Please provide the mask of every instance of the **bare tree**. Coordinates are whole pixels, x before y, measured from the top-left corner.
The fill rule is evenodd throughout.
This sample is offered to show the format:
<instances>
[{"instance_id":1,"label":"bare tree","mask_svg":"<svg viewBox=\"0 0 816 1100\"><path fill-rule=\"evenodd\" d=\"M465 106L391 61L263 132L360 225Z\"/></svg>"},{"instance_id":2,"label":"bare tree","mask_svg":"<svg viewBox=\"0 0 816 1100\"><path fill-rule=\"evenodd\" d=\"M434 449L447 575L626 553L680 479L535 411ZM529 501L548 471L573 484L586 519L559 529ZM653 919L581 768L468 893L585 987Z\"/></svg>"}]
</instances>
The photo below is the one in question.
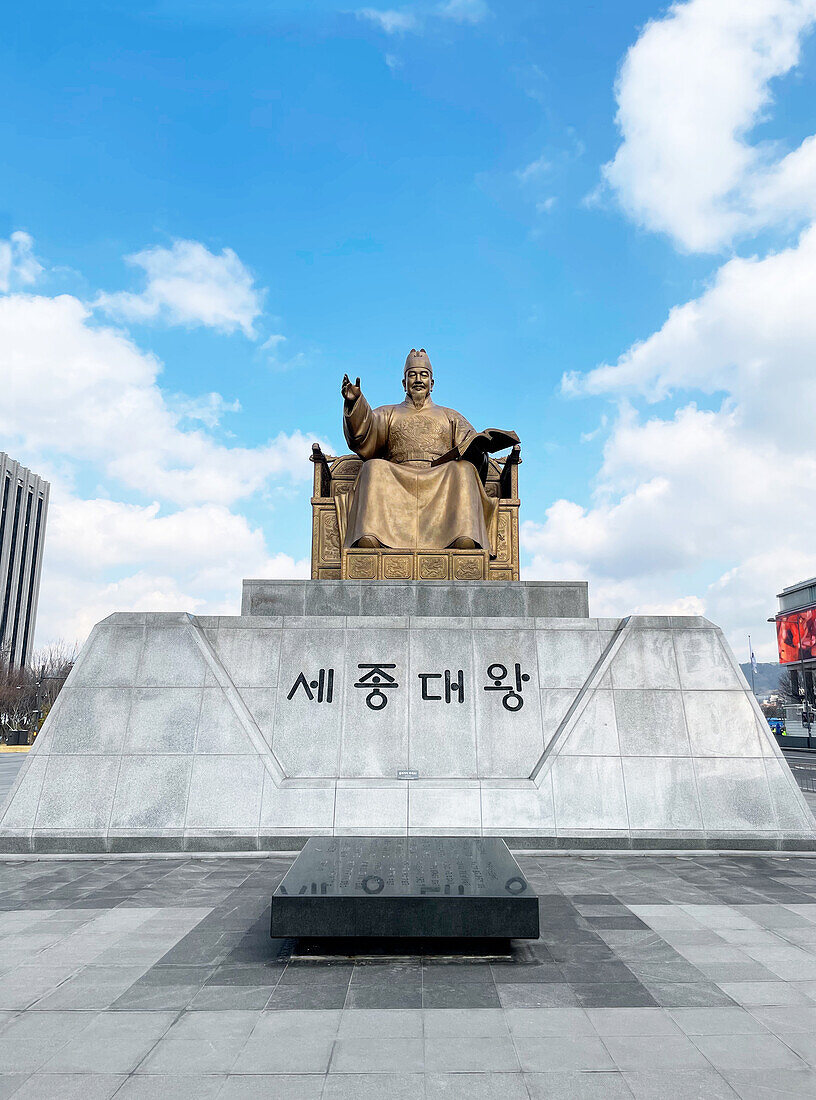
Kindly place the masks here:
<instances>
[{"instance_id":1,"label":"bare tree","mask_svg":"<svg viewBox=\"0 0 816 1100\"><path fill-rule=\"evenodd\" d=\"M799 694L794 695L791 683L790 669L787 669L780 674L777 686L777 691L782 705L789 705L801 703L801 698Z\"/></svg>"},{"instance_id":2,"label":"bare tree","mask_svg":"<svg viewBox=\"0 0 816 1100\"><path fill-rule=\"evenodd\" d=\"M20 733L28 729L32 701L27 674L27 670L16 668L4 660L0 664L0 736L3 740L18 743Z\"/></svg>"},{"instance_id":3,"label":"bare tree","mask_svg":"<svg viewBox=\"0 0 816 1100\"><path fill-rule=\"evenodd\" d=\"M777 702L764 701L760 703L761 709L766 718L779 718L784 719L784 704L780 696Z\"/></svg>"},{"instance_id":4,"label":"bare tree","mask_svg":"<svg viewBox=\"0 0 816 1100\"><path fill-rule=\"evenodd\" d=\"M22 736L26 742L36 736L71 670L76 658L76 649L60 641L34 654L31 663L25 668L14 667L0 655L0 739L19 743Z\"/></svg>"}]
</instances>

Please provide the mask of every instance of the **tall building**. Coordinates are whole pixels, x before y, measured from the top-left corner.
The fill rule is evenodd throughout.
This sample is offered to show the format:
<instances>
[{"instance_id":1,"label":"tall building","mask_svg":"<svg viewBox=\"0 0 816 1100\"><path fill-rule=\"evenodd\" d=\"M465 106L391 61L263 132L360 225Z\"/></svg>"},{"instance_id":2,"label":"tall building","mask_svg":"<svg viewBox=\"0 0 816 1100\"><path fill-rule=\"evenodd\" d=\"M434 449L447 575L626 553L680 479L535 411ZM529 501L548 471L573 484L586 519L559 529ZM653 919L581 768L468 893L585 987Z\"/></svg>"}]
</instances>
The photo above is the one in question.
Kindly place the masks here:
<instances>
[{"instance_id":1,"label":"tall building","mask_svg":"<svg viewBox=\"0 0 816 1100\"><path fill-rule=\"evenodd\" d=\"M39 593L46 520L50 487L48 483L0 451L0 660L20 667L29 660L33 642Z\"/></svg>"}]
</instances>

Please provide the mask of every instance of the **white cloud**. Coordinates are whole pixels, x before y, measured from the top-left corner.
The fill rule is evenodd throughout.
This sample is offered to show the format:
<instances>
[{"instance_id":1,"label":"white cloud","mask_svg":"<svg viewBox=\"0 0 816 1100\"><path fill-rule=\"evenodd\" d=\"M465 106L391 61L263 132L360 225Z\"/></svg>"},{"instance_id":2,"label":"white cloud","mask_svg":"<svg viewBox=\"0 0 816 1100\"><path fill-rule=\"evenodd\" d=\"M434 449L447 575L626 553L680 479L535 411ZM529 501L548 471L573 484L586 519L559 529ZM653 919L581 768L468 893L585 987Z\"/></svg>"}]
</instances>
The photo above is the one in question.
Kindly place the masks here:
<instances>
[{"instance_id":1,"label":"white cloud","mask_svg":"<svg viewBox=\"0 0 816 1100\"><path fill-rule=\"evenodd\" d=\"M779 447L771 436L762 442L746 437L738 411L705 411L691 405L679 410L672 419L642 419L627 409L608 440L592 507L586 508L566 500L557 501L547 512L545 524L525 524L525 546L534 553L578 562L595 573L618 581L695 570L704 560L739 560L766 542L771 515L792 515L816 476L816 457L807 449L799 456L789 447ZM816 517L803 519L804 530L816 537Z\"/></svg>"},{"instance_id":2,"label":"white cloud","mask_svg":"<svg viewBox=\"0 0 816 1100\"><path fill-rule=\"evenodd\" d=\"M617 406L588 507L565 499L552 504L542 523L525 523L522 542L533 561L527 576L588 577L594 613L620 614L673 609L702 613L724 626L736 651L744 657L750 631L758 657L775 659L774 631L765 622L782 587L816 572L816 511L809 506L816 480L816 453L812 441L812 410L816 401L813 349L816 344L816 224L805 224L795 244L723 263L700 295L672 309L660 328L612 362L562 379L564 394L606 396ZM738 235L776 230L786 235L795 219L808 223L816 212L816 137L808 137L786 157L774 146L750 145L750 128L769 110L771 81L797 65L801 40L816 22L816 0L691 0L672 6L664 19L650 23L627 55L618 83L619 123L625 140L606 172L627 211L639 224L670 234L682 250L705 250L725 246ZM660 401L674 410L648 413Z\"/></svg>"},{"instance_id":3,"label":"white cloud","mask_svg":"<svg viewBox=\"0 0 816 1100\"><path fill-rule=\"evenodd\" d=\"M775 144L750 144L751 131L772 103L772 81L790 71L799 61L801 41L816 23L816 0L692 0L672 6L667 16L649 23L624 60L617 83L618 124L624 139L613 161L605 167L605 175L629 215L647 228L667 233L686 251L718 250L743 233L816 215L816 147L812 138L785 156Z\"/></svg>"},{"instance_id":4,"label":"white cloud","mask_svg":"<svg viewBox=\"0 0 816 1100\"><path fill-rule=\"evenodd\" d=\"M94 305L113 316L136 322L162 321L167 324L210 327L229 334L239 329L249 338L255 338L254 322L260 314L264 292L255 287L253 276L232 249L226 248L218 256L197 241L176 240L170 248L157 246L126 257L128 263L143 269L147 277L147 285L142 293L121 292L100 294Z\"/></svg>"},{"instance_id":5,"label":"white cloud","mask_svg":"<svg viewBox=\"0 0 816 1100\"><path fill-rule=\"evenodd\" d=\"M520 182L525 184L533 181L537 181L543 176L548 175L551 171L553 166L551 161L547 156L543 155L527 165L523 168L516 171L516 175Z\"/></svg>"},{"instance_id":6,"label":"white cloud","mask_svg":"<svg viewBox=\"0 0 816 1100\"><path fill-rule=\"evenodd\" d=\"M739 409L742 427L760 438L778 438L779 447L799 452L812 431L812 410L816 405L816 372L812 367L816 342L816 225L804 230L797 245L759 258L733 258L718 270L709 288L699 297L672 309L662 328L642 342L634 344L614 365L604 364L584 375L566 375L562 383L565 391L598 394L644 393L652 402L683 391L697 390L708 394L727 393Z\"/></svg>"},{"instance_id":7,"label":"white cloud","mask_svg":"<svg viewBox=\"0 0 816 1100\"><path fill-rule=\"evenodd\" d=\"M114 611L177 610L210 614L239 614L240 604L240 579L246 576L289 578L309 576L309 563L283 554L269 555L261 530L253 529L245 518L219 505L206 505L163 515L157 502L144 508L104 499L80 500L59 483L53 486L38 630L43 639L83 639L95 623Z\"/></svg>"},{"instance_id":8,"label":"white cloud","mask_svg":"<svg viewBox=\"0 0 816 1100\"><path fill-rule=\"evenodd\" d=\"M812 366L816 329L816 226L804 231L797 245L763 258L729 260L701 296L673 309L660 331L630 348L617 363L564 379L567 391L609 396L620 403L620 412L607 441L591 507L560 500L548 510L544 523L524 525L524 546L533 556L534 576L559 559L569 564L574 576L588 576L600 605L615 613L696 596L704 600L707 615L727 627L733 646L742 647L745 632L761 630L781 588L816 571L816 511L808 505L816 482L816 454L812 442L812 410L816 401L816 378ZM692 391L713 395L715 408L705 410L689 402L669 417L643 417L626 400L644 396L651 401L675 399ZM769 630L755 639L757 653L772 659L774 638Z\"/></svg>"},{"instance_id":9,"label":"white cloud","mask_svg":"<svg viewBox=\"0 0 816 1100\"><path fill-rule=\"evenodd\" d=\"M485 0L448 0L437 7L436 12L439 16L463 23L476 24L484 20L490 14L488 6Z\"/></svg>"},{"instance_id":10,"label":"white cloud","mask_svg":"<svg viewBox=\"0 0 816 1100\"><path fill-rule=\"evenodd\" d=\"M281 335L272 335L261 346L261 350L267 350L269 354L266 360L268 366L277 373L281 373L306 367L309 361L308 356L302 351L293 354L286 358L282 358L280 354L286 341L286 337Z\"/></svg>"},{"instance_id":11,"label":"white cloud","mask_svg":"<svg viewBox=\"0 0 816 1100\"><path fill-rule=\"evenodd\" d=\"M272 477L306 482L311 475L308 459L312 439L299 432L280 435L258 447L224 447L203 430L181 430L181 414L173 409L157 383L162 364L119 330L94 326L90 310L69 294L53 298L17 294L0 299L0 372L4 381L0 410L0 435L28 453L46 456L56 451L68 460L98 463L107 476L143 494L185 506L203 502L229 504L263 490Z\"/></svg>"},{"instance_id":12,"label":"white cloud","mask_svg":"<svg viewBox=\"0 0 816 1100\"><path fill-rule=\"evenodd\" d=\"M264 342L261 346L261 350L267 350L274 352L278 349L280 345L286 341L286 336L279 334L271 334Z\"/></svg>"},{"instance_id":13,"label":"white cloud","mask_svg":"<svg viewBox=\"0 0 816 1100\"><path fill-rule=\"evenodd\" d=\"M32 237L24 231L14 231L8 240L0 240L0 292L7 293L10 289L30 285L36 281L44 269L34 255Z\"/></svg>"},{"instance_id":14,"label":"white cloud","mask_svg":"<svg viewBox=\"0 0 816 1100\"><path fill-rule=\"evenodd\" d=\"M0 296L0 435L5 447L53 483L38 622L38 644L56 639L81 640L95 622L115 610L183 610L202 613L238 613L242 576L305 577L310 563L268 550L262 530L233 508L253 493L268 496L293 483L307 484L313 474L309 458L313 438L296 430L252 447L227 447L211 434L226 413L238 413L241 404L214 392L201 395L168 394L160 387L162 364L122 330L98 324L92 309L71 295L49 297L18 292ZM11 238L13 263L33 277L31 239L18 233ZM120 499L135 492L144 499L139 503ZM157 301L164 291L150 289Z\"/></svg>"},{"instance_id":15,"label":"white cloud","mask_svg":"<svg viewBox=\"0 0 816 1100\"><path fill-rule=\"evenodd\" d=\"M582 432L580 436L581 443L585 443L590 442L599 436L606 428L609 422L606 414L603 414L597 427L590 431Z\"/></svg>"},{"instance_id":16,"label":"white cloud","mask_svg":"<svg viewBox=\"0 0 816 1100\"><path fill-rule=\"evenodd\" d=\"M222 395L215 391L198 397L190 397L183 395L176 395L170 403L174 411L178 416L180 421L195 421L200 422L210 429L217 427L226 413L235 413L241 410L240 402L236 399L232 402L226 402Z\"/></svg>"},{"instance_id":17,"label":"white cloud","mask_svg":"<svg viewBox=\"0 0 816 1100\"><path fill-rule=\"evenodd\" d=\"M462 24L475 25L483 21L491 12L485 0L445 0L433 6L419 5L413 8L389 9L364 8L359 9L354 13L357 18L371 23L388 35L400 35L409 32L420 33L427 27L429 22L441 19ZM393 55L388 54L385 59L389 67L393 69L402 64Z\"/></svg>"},{"instance_id":18,"label":"white cloud","mask_svg":"<svg viewBox=\"0 0 816 1100\"><path fill-rule=\"evenodd\" d=\"M372 23L386 34L399 34L419 29L420 23L416 15L412 11L391 9L383 10L369 8L360 9L355 13L358 18Z\"/></svg>"}]
</instances>

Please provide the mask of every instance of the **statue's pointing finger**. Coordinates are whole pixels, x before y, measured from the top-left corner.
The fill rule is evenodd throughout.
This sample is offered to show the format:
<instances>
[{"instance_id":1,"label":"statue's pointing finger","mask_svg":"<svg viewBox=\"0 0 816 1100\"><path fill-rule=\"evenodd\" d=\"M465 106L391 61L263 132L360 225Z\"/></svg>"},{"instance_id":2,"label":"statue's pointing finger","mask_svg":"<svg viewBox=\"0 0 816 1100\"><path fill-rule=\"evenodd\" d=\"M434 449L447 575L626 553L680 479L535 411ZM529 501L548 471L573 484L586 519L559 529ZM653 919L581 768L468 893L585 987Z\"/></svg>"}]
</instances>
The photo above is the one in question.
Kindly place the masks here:
<instances>
[{"instance_id":1,"label":"statue's pointing finger","mask_svg":"<svg viewBox=\"0 0 816 1100\"><path fill-rule=\"evenodd\" d=\"M360 393L360 377L358 376L355 384L352 384L347 374L345 374L343 380L341 389L342 395L347 402L354 402Z\"/></svg>"}]
</instances>

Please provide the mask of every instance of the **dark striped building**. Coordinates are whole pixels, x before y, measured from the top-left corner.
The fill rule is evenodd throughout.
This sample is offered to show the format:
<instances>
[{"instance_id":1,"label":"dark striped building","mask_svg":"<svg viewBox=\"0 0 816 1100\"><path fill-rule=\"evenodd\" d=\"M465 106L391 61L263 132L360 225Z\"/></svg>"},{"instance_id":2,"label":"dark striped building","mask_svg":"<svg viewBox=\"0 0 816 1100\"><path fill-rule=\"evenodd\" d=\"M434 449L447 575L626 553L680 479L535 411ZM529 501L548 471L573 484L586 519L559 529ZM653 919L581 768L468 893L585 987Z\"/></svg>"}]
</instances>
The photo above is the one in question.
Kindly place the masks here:
<instances>
[{"instance_id":1,"label":"dark striped building","mask_svg":"<svg viewBox=\"0 0 816 1100\"><path fill-rule=\"evenodd\" d=\"M0 451L0 661L18 666L24 665L30 657L36 621L50 484Z\"/></svg>"}]
</instances>

